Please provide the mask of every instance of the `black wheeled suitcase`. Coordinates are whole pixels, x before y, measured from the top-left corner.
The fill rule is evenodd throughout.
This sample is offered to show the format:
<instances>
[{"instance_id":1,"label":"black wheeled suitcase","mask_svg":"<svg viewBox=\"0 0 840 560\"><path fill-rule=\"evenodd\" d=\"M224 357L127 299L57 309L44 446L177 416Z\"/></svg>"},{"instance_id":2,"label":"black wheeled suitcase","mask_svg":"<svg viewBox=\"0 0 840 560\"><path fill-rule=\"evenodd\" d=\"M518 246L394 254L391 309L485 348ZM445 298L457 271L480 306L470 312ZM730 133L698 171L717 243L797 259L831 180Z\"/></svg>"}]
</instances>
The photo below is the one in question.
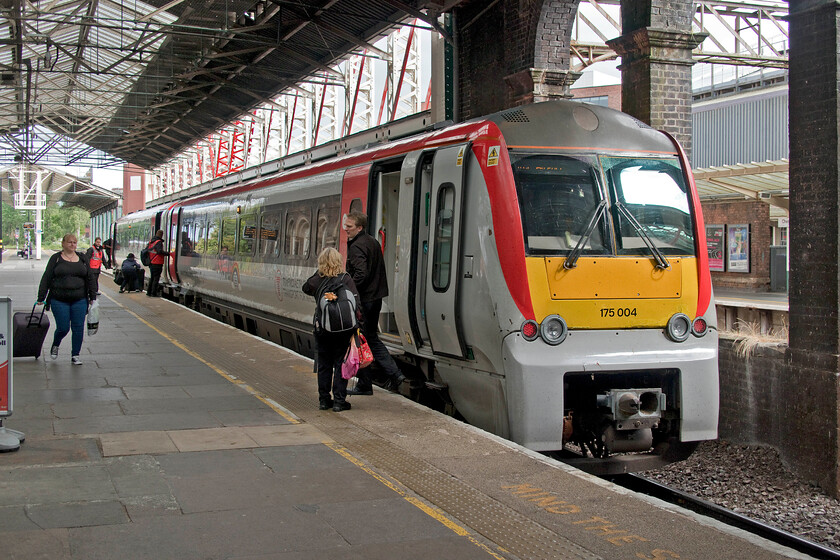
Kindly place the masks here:
<instances>
[{"instance_id":1,"label":"black wheeled suitcase","mask_svg":"<svg viewBox=\"0 0 840 560\"><path fill-rule=\"evenodd\" d=\"M50 326L49 316L46 315L43 308L40 314L35 313L36 303L31 313L21 312L15 313L13 317L13 357L33 357L37 359L41 356L43 344Z\"/></svg>"}]
</instances>

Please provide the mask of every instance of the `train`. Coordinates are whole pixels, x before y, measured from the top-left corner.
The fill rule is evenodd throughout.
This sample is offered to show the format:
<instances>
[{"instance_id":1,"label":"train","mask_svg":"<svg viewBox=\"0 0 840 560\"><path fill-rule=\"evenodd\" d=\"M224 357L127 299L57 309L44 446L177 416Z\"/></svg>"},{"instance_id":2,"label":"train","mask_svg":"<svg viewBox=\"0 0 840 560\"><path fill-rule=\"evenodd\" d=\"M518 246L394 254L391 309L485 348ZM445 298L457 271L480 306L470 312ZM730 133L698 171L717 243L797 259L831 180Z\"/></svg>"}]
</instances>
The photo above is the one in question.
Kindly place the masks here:
<instances>
[{"instance_id":1,"label":"train","mask_svg":"<svg viewBox=\"0 0 840 560\"><path fill-rule=\"evenodd\" d=\"M382 245L390 291L380 314L381 337L411 382L401 389L407 397L434 402L473 425L596 474L612 474L653 468L688 457L701 441L717 438L718 408L717 325L701 207L686 153L674 138L616 110L568 100L528 104L462 123L428 126L418 132L336 148L327 158L304 157L201 189L191 189L158 206L124 216L114 223L115 260L143 249L158 228L169 252L161 282L165 295L210 316L310 356L314 355L312 329L314 302L300 288L317 267L317 256L324 247L335 247L346 257L346 235L339 224L350 210L368 213L368 230Z\"/></svg>"}]
</instances>

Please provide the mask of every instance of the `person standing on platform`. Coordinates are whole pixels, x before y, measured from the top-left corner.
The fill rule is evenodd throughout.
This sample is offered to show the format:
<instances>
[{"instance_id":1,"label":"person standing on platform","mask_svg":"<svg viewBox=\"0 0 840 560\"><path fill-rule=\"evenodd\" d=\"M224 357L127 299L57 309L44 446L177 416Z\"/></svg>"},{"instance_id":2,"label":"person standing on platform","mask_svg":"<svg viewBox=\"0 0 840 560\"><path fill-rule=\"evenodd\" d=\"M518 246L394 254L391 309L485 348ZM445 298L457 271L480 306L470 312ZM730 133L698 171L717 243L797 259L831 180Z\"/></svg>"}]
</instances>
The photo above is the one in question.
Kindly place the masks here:
<instances>
[{"instance_id":1,"label":"person standing on platform","mask_svg":"<svg viewBox=\"0 0 840 560\"><path fill-rule=\"evenodd\" d=\"M147 297L158 297L159 282L163 269L165 259L170 253L164 249L163 238L163 230L157 230L154 236L148 244L148 248L150 252L150 278L147 293Z\"/></svg>"},{"instance_id":2,"label":"person standing on platform","mask_svg":"<svg viewBox=\"0 0 840 560\"><path fill-rule=\"evenodd\" d=\"M389 377L389 391L398 392L400 385L406 379L378 335L379 317L382 305L382 299L388 295L387 278L381 245L365 231L368 221L367 215L360 212L350 212L344 217L343 228L347 235L347 271L353 279L359 292L362 314L361 330L364 335L376 361ZM372 385L370 367L358 370L356 387L347 391L347 395L372 395Z\"/></svg>"},{"instance_id":3,"label":"person standing on platform","mask_svg":"<svg viewBox=\"0 0 840 560\"><path fill-rule=\"evenodd\" d=\"M105 253L105 259L104 263L107 270L112 268L114 244L112 239L109 238L103 242L102 246Z\"/></svg>"},{"instance_id":4,"label":"person standing on platform","mask_svg":"<svg viewBox=\"0 0 840 560\"><path fill-rule=\"evenodd\" d=\"M86 257L93 276L96 293L99 294L99 278L103 264L105 261L105 253L102 247L101 237L95 238L93 246L88 249L86 253Z\"/></svg>"},{"instance_id":5,"label":"person standing on platform","mask_svg":"<svg viewBox=\"0 0 840 560\"><path fill-rule=\"evenodd\" d=\"M80 352L84 337L85 319L90 303L97 300L92 271L84 254L76 251L77 239L74 234L66 234L62 240L62 251L56 253L49 258L38 289L37 304L46 306L52 310L56 325L50 355L53 360L57 359L60 345L63 338L72 330L71 362L75 365L81 365Z\"/></svg>"},{"instance_id":6,"label":"person standing on platform","mask_svg":"<svg viewBox=\"0 0 840 560\"><path fill-rule=\"evenodd\" d=\"M331 408L336 412L351 409L351 404L346 402L347 387L348 381L342 377L342 364L355 329L341 332L331 332L315 329L317 374L320 411ZM342 269L340 252L328 246L318 255L318 269L304 284L302 288L303 292L314 297L317 305L320 297L326 288L336 285L340 282L353 293L357 300L359 296L352 278ZM330 389L332 389L332 400L330 396Z\"/></svg>"}]
</instances>

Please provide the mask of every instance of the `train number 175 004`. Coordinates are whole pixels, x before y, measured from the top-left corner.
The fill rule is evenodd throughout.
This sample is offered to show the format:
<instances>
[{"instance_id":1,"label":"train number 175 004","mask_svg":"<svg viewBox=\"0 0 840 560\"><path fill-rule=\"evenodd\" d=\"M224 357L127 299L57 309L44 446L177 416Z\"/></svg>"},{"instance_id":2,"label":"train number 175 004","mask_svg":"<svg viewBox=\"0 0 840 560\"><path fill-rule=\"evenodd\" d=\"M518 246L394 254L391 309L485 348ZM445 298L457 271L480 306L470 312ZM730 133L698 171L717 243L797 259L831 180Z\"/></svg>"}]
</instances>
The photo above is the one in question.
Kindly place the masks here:
<instances>
[{"instance_id":1,"label":"train number 175 004","mask_svg":"<svg viewBox=\"0 0 840 560\"><path fill-rule=\"evenodd\" d=\"M601 308L600 313L602 318L609 317L637 317L637 312L636 308Z\"/></svg>"}]
</instances>

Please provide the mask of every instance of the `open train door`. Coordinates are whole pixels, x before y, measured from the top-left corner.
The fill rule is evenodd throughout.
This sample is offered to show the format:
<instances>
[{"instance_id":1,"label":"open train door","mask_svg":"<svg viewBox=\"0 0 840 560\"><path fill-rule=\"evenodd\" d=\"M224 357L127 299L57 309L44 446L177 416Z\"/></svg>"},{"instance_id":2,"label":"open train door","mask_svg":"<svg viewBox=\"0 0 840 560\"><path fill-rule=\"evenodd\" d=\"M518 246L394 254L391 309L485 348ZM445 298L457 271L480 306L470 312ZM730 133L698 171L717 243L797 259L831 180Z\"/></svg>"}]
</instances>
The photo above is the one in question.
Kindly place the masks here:
<instances>
[{"instance_id":1,"label":"open train door","mask_svg":"<svg viewBox=\"0 0 840 560\"><path fill-rule=\"evenodd\" d=\"M163 229L166 232L164 241L166 249L171 254L168 260L167 275L170 281L176 284L180 282L177 272L177 267L180 222L182 208L179 207L175 208L170 208L163 216L169 215L168 233L166 228Z\"/></svg>"},{"instance_id":2,"label":"open train door","mask_svg":"<svg viewBox=\"0 0 840 560\"><path fill-rule=\"evenodd\" d=\"M429 248L425 279L425 319L433 353L462 358L466 355L459 314L456 315L460 284L461 237L464 177L470 151L470 143L438 149L432 163Z\"/></svg>"}]
</instances>

